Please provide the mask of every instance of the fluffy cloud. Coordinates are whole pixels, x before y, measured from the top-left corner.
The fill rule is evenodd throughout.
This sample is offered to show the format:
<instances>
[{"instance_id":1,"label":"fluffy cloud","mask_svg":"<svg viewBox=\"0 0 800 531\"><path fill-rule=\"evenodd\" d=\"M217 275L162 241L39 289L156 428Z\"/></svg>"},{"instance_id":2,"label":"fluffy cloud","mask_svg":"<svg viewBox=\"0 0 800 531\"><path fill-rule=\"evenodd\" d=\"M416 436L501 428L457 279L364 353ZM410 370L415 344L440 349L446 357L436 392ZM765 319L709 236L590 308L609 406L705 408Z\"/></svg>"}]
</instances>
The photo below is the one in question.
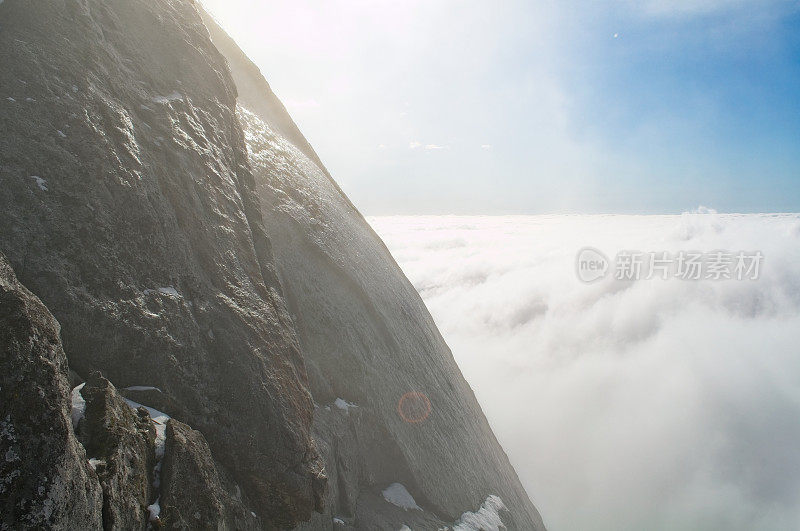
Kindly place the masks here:
<instances>
[{"instance_id":1,"label":"fluffy cloud","mask_svg":"<svg viewBox=\"0 0 800 531\"><path fill-rule=\"evenodd\" d=\"M370 219L427 304L533 500L552 529L795 529L800 525L800 423L800 274L800 215L721 215L706 211L678 216L382 217ZM663 251L761 250L765 257L761 278L755 281L681 281L676 279L629 282L607 280L585 285L575 278L575 252L589 245L612 257L620 250Z\"/></svg>"},{"instance_id":2,"label":"fluffy cloud","mask_svg":"<svg viewBox=\"0 0 800 531\"><path fill-rule=\"evenodd\" d=\"M440 145L436 144L427 144L423 145L420 141L411 141L409 144L409 148L413 150L421 147L425 150L431 151L432 150L440 150L445 149L445 146Z\"/></svg>"}]
</instances>

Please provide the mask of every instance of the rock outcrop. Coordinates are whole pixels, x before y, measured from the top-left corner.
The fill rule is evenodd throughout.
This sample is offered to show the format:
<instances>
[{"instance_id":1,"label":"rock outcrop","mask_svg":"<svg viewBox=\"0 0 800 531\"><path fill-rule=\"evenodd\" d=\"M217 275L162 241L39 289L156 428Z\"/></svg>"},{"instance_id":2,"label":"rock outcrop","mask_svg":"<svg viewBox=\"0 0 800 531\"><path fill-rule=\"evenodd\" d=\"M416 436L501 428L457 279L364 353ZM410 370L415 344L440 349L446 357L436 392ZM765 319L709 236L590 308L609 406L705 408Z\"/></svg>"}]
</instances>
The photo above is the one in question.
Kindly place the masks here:
<instances>
[{"instance_id":1,"label":"rock outcrop","mask_svg":"<svg viewBox=\"0 0 800 531\"><path fill-rule=\"evenodd\" d=\"M7 0L0 4L0 129L0 245L24 283L41 298L61 324L64 345L72 368L80 375L98 369L119 388L139 385L158 387L177 408L169 413L202 432L213 452L264 520L283 527L308 519L321 503L325 484L322 467L310 435L313 409L297 339L278 284L242 133L236 114L236 90L224 59L213 44L193 2L186 0Z\"/></svg>"},{"instance_id":2,"label":"rock outcrop","mask_svg":"<svg viewBox=\"0 0 800 531\"><path fill-rule=\"evenodd\" d=\"M0 529L33 528L62 529L149 529L152 524L174 528L257 529L263 527L256 514L246 509L243 498L229 494L237 489L212 457L203 434L178 421L151 419L152 410L125 400L108 380L97 371L70 392L67 380L68 366L59 335L59 325L41 301L20 284L4 256L0 254L0 385L0 507L2 511Z\"/></svg>"},{"instance_id":3,"label":"rock outcrop","mask_svg":"<svg viewBox=\"0 0 800 531\"><path fill-rule=\"evenodd\" d=\"M168 529L176 528L185 529L255 529L260 527L255 514L246 511L240 500L236 499L232 493L236 490L226 481L213 459L207 442L201 433L178 421L172 419L167 423L166 436L166 448L162 472L160 506L162 524Z\"/></svg>"},{"instance_id":4,"label":"rock outcrop","mask_svg":"<svg viewBox=\"0 0 800 531\"><path fill-rule=\"evenodd\" d=\"M93 372L85 383L73 392L80 394L85 403L84 413L77 426L78 437L85 449L90 463L98 475L103 492L103 520L105 527L113 529L145 530L149 521L149 512L147 508L155 497L153 488L155 463L155 429L146 411L134 411L117 392L113 385L97 372Z\"/></svg>"},{"instance_id":5,"label":"rock outcrop","mask_svg":"<svg viewBox=\"0 0 800 531\"><path fill-rule=\"evenodd\" d=\"M35 528L58 529L102 529L102 493L97 477L89 467L84 450L74 435L71 417L70 389L66 378L67 362L59 336L59 325L39 299L20 284L6 258L0 253L0 529Z\"/></svg>"},{"instance_id":6,"label":"rock outcrop","mask_svg":"<svg viewBox=\"0 0 800 531\"><path fill-rule=\"evenodd\" d=\"M332 179L261 74L223 31L190 0L0 0L0 249L12 264L0 263L2 386L0 446L0 501L4 524L89 529L167 527L235 529L430 528L459 525L465 530L504 525L513 530L544 528L425 306L381 242ZM89 378L73 395L86 406L73 434L68 377L76 383ZM41 298L41 302L13 279L11 265L23 283Z\"/></svg>"}]
</instances>

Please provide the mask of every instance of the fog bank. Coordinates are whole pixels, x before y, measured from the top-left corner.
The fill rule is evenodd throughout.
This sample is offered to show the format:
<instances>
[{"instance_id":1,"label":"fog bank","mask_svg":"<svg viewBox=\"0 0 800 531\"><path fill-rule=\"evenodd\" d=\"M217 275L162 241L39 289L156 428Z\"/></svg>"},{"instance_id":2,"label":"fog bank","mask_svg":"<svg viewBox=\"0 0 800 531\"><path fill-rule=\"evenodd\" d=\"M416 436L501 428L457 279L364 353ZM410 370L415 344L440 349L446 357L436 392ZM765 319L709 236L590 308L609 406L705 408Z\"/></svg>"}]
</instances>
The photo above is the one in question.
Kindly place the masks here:
<instances>
[{"instance_id":1,"label":"fog bank","mask_svg":"<svg viewBox=\"0 0 800 531\"><path fill-rule=\"evenodd\" d=\"M800 318L800 215L721 215L704 210L679 216L644 216L378 217L369 219L426 302L513 464L550 529L795 529L800 527ZM627 282L605 279L591 285L580 282L575 275L575 255L584 246L596 247L612 259L619 250L662 251L762 251L764 260L759 280L686 281L676 279Z\"/></svg>"}]
</instances>

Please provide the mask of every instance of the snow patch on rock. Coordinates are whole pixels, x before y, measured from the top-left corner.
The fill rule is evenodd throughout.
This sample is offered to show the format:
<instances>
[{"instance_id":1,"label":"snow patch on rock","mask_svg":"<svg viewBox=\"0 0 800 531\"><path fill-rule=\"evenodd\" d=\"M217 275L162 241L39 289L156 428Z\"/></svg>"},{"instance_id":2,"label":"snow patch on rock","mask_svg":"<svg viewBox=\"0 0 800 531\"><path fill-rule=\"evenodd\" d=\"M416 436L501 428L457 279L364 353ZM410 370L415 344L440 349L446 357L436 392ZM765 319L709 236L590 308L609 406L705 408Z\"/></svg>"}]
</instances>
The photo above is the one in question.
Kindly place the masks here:
<instances>
[{"instance_id":1,"label":"snow patch on rock","mask_svg":"<svg viewBox=\"0 0 800 531\"><path fill-rule=\"evenodd\" d=\"M350 408L355 408L359 407L356 404L348 402L341 398L337 398L334 402L333 404L338 408L345 411L349 411Z\"/></svg>"},{"instance_id":2,"label":"snow patch on rock","mask_svg":"<svg viewBox=\"0 0 800 531\"><path fill-rule=\"evenodd\" d=\"M155 502L147 507L149 515L149 521L153 523L158 523L160 520L160 513L161 509L160 504L160 496Z\"/></svg>"},{"instance_id":3,"label":"snow patch on rock","mask_svg":"<svg viewBox=\"0 0 800 531\"><path fill-rule=\"evenodd\" d=\"M88 462L92 469L96 471L98 466L104 466L106 465L106 461L102 459L93 458L89 458Z\"/></svg>"},{"instance_id":4,"label":"snow patch on rock","mask_svg":"<svg viewBox=\"0 0 800 531\"><path fill-rule=\"evenodd\" d=\"M156 293L173 297L180 297L180 293L172 286L168 286L164 287L160 287L155 290L147 288L143 290L143 295L148 295Z\"/></svg>"},{"instance_id":5,"label":"snow patch on rock","mask_svg":"<svg viewBox=\"0 0 800 531\"><path fill-rule=\"evenodd\" d=\"M152 98L152 101L162 104L167 104L173 101L181 100L183 98L179 92L175 91L166 96L156 96Z\"/></svg>"},{"instance_id":6,"label":"snow patch on rock","mask_svg":"<svg viewBox=\"0 0 800 531\"><path fill-rule=\"evenodd\" d=\"M86 408L86 402L82 396L80 391L85 386L85 382L72 389L71 396L71 417L73 429L76 430L79 422L84 417Z\"/></svg>"},{"instance_id":7,"label":"snow patch on rock","mask_svg":"<svg viewBox=\"0 0 800 531\"><path fill-rule=\"evenodd\" d=\"M31 180L32 178L36 183L39 188L43 191L47 191L48 189L46 180L38 176L31 176Z\"/></svg>"},{"instance_id":8,"label":"snow patch on rock","mask_svg":"<svg viewBox=\"0 0 800 531\"><path fill-rule=\"evenodd\" d=\"M178 291L173 287L169 286L171 287L162 287L158 288L159 293L166 295L179 297L180 295Z\"/></svg>"},{"instance_id":9,"label":"snow patch on rock","mask_svg":"<svg viewBox=\"0 0 800 531\"><path fill-rule=\"evenodd\" d=\"M499 512L506 509L505 505L500 497L490 494L477 512L464 512L454 526L452 531L498 531L507 529L500 517Z\"/></svg>"},{"instance_id":10,"label":"snow patch on rock","mask_svg":"<svg viewBox=\"0 0 800 531\"><path fill-rule=\"evenodd\" d=\"M414 499L404 486L399 483L393 483L382 491L383 498L388 502L396 506L407 510L411 509L416 510L422 510L416 503Z\"/></svg>"},{"instance_id":11,"label":"snow patch on rock","mask_svg":"<svg viewBox=\"0 0 800 531\"><path fill-rule=\"evenodd\" d=\"M144 407L147 411L153 423L156 432L155 445L155 450L156 464L154 467L154 474L153 487L158 489L160 485L160 474L165 451L166 431L166 424L171 417L167 414L150 407L143 405L129 399L125 399L126 403L136 411L140 407Z\"/></svg>"},{"instance_id":12,"label":"snow patch on rock","mask_svg":"<svg viewBox=\"0 0 800 531\"><path fill-rule=\"evenodd\" d=\"M153 422L156 431L155 450L156 458L160 460L164 454L166 435L166 423L171 417L167 414L150 407L143 405L129 399L124 399L132 409L136 410L140 407L144 407L147 411Z\"/></svg>"}]
</instances>

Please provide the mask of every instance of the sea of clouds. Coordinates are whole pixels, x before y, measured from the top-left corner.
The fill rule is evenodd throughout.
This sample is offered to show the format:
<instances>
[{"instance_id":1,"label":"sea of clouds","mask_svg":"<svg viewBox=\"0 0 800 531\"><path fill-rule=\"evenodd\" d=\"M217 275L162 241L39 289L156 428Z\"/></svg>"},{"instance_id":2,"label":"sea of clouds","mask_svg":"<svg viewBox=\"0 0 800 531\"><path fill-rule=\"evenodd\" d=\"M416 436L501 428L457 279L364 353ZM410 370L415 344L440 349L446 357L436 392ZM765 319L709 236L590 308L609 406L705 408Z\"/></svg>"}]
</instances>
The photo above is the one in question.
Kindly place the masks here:
<instances>
[{"instance_id":1,"label":"sea of clouds","mask_svg":"<svg viewBox=\"0 0 800 531\"><path fill-rule=\"evenodd\" d=\"M368 219L424 299L527 490L551 530L800 529L800 215L724 215L701 209L678 216L601 216L577 215L460 217L454 216L377 217ZM586 245L596 248L612 259L618 251L762 251L764 258L758 280L615 280L613 276L589 285L577 280L575 254Z\"/></svg>"}]
</instances>

